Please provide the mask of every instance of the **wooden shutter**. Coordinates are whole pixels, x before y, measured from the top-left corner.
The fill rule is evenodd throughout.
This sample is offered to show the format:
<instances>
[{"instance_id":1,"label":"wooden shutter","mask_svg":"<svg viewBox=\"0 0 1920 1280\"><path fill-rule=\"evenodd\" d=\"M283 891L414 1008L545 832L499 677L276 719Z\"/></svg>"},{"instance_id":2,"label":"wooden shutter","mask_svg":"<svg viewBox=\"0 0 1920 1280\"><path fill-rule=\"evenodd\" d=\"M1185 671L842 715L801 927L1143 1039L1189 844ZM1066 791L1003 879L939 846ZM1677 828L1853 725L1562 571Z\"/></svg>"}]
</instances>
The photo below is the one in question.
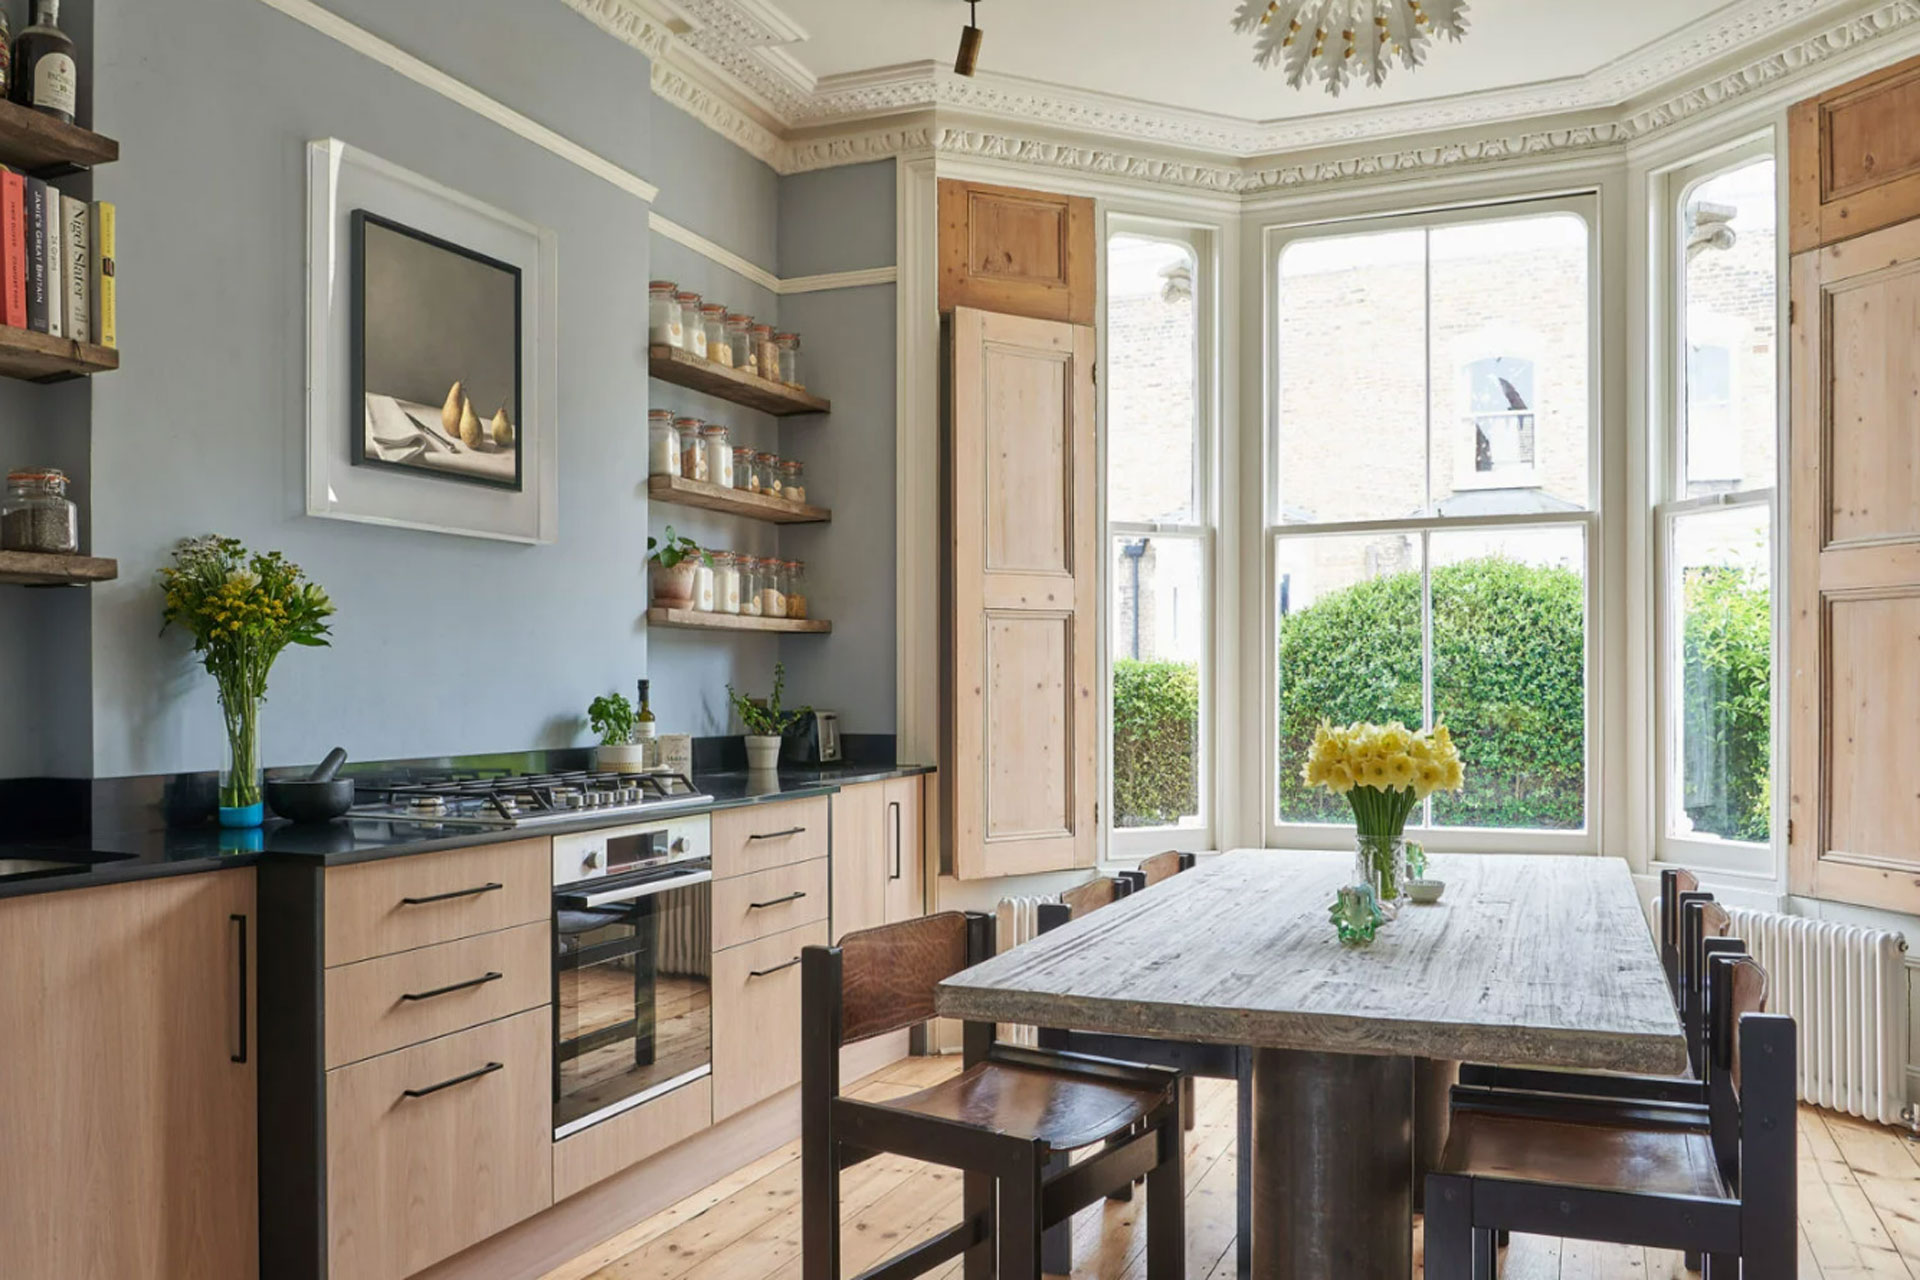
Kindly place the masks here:
<instances>
[{"instance_id":1,"label":"wooden shutter","mask_svg":"<svg viewBox=\"0 0 1920 1280\"><path fill-rule=\"evenodd\" d=\"M1920 798L1914 752L1920 745L1920 219L1794 256L1792 268L1793 387L1791 464L1789 838L1792 887L1797 894L1920 913Z\"/></svg>"},{"instance_id":2,"label":"wooden shutter","mask_svg":"<svg viewBox=\"0 0 1920 1280\"><path fill-rule=\"evenodd\" d=\"M942 179L939 184L939 309L945 314L960 306L1086 325L1094 323L1096 258L1093 202L1088 198Z\"/></svg>"},{"instance_id":3,"label":"wooden shutter","mask_svg":"<svg viewBox=\"0 0 1920 1280\"><path fill-rule=\"evenodd\" d=\"M1091 866L1096 860L1096 587L1094 331L1086 327L962 308L952 321L953 737L953 868L962 880Z\"/></svg>"},{"instance_id":4,"label":"wooden shutter","mask_svg":"<svg viewBox=\"0 0 1920 1280\"><path fill-rule=\"evenodd\" d=\"M1920 217L1920 57L1880 70L1796 105L1789 114L1790 172L1789 247L1795 254Z\"/></svg>"}]
</instances>

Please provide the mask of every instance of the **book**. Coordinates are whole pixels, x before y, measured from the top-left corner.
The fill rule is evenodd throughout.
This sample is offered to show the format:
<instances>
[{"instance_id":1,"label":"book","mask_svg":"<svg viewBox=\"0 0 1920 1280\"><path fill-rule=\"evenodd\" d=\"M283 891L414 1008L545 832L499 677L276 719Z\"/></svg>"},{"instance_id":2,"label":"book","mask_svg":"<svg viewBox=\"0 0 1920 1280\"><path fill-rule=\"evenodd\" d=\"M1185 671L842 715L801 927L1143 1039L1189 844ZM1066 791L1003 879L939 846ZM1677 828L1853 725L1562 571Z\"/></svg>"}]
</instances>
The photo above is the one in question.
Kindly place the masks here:
<instances>
[{"instance_id":1,"label":"book","mask_svg":"<svg viewBox=\"0 0 1920 1280\"><path fill-rule=\"evenodd\" d=\"M91 217L89 204L64 194L61 200L64 301L63 314L67 336L81 342L91 342L89 302L90 285Z\"/></svg>"},{"instance_id":2,"label":"book","mask_svg":"<svg viewBox=\"0 0 1920 1280\"><path fill-rule=\"evenodd\" d=\"M40 178L29 176L25 180L27 327L36 332L49 333L47 261L47 184Z\"/></svg>"},{"instance_id":3,"label":"book","mask_svg":"<svg viewBox=\"0 0 1920 1280\"><path fill-rule=\"evenodd\" d=\"M92 340L96 345L117 349L116 283L115 279L116 229L116 205L107 201L96 201L92 207L92 240L90 258L90 313Z\"/></svg>"},{"instance_id":4,"label":"book","mask_svg":"<svg viewBox=\"0 0 1920 1280\"><path fill-rule=\"evenodd\" d=\"M45 269L47 281L47 302L48 334L53 337L66 337L64 321L64 286L62 240L63 221L61 213L62 193L49 182L45 187L45 208L46 238Z\"/></svg>"},{"instance_id":5,"label":"book","mask_svg":"<svg viewBox=\"0 0 1920 1280\"><path fill-rule=\"evenodd\" d=\"M27 328L26 273L25 181L23 175L10 169L0 170L0 321L9 327Z\"/></svg>"}]
</instances>

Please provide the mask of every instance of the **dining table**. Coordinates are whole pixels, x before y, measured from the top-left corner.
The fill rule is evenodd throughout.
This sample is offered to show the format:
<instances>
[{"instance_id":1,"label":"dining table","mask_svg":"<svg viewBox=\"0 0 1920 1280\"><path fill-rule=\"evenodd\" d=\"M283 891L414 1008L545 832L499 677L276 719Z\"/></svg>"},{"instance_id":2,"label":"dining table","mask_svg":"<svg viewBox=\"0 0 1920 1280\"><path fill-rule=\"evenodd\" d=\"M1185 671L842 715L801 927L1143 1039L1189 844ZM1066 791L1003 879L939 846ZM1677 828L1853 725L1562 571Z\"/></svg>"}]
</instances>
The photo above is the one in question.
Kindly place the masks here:
<instances>
[{"instance_id":1,"label":"dining table","mask_svg":"<svg viewBox=\"0 0 1920 1280\"><path fill-rule=\"evenodd\" d=\"M1677 1075L1687 1067L1685 1040L1628 864L1613 857L1436 853L1425 873L1447 885L1439 903L1403 905L1367 945L1343 944L1329 915L1340 888L1356 880L1352 853L1248 849L1226 853L957 973L939 985L935 1007L946 1017L1251 1048L1252 1274L1265 1280L1408 1280L1413 1270L1415 1064L1429 1060Z\"/></svg>"}]
</instances>

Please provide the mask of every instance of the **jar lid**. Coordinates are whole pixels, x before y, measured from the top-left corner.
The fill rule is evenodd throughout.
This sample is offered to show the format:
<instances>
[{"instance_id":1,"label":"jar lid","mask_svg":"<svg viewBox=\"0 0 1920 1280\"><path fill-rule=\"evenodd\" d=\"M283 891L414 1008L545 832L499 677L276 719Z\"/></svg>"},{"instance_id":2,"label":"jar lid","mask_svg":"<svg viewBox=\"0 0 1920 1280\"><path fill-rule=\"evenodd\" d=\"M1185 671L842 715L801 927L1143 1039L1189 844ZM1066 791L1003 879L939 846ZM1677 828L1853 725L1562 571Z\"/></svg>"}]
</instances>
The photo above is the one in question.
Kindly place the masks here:
<instances>
[{"instance_id":1,"label":"jar lid","mask_svg":"<svg viewBox=\"0 0 1920 1280\"><path fill-rule=\"evenodd\" d=\"M699 304L700 300L700 295L696 293L683 291L676 294L676 300L684 304L688 303Z\"/></svg>"},{"instance_id":2,"label":"jar lid","mask_svg":"<svg viewBox=\"0 0 1920 1280\"><path fill-rule=\"evenodd\" d=\"M674 425L678 428L691 428L697 430L702 426L702 421L695 417L683 416L674 418Z\"/></svg>"},{"instance_id":3,"label":"jar lid","mask_svg":"<svg viewBox=\"0 0 1920 1280\"><path fill-rule=\"evenodd\" d=\"M799 338L799 334L782 332L774 335L776 341L785 341L790 340L798 342Z\"/></svg>"},{"instance_id":4,"label":"jar lid","mask_svg":"<svg viewBox=\"0 0 1920 1280\"><path fill-rule=\"evenodd\" d=\"M782 470L787 470L798 471L802 469L803 465L799 460L791 459L781 460L779 464Z\"/></svg>"},{"instance_id":5,"label":"jar lid","mask_svg":"<svg viewBox=\"0 0 1920 1280\"><path fill-rule=\"evenodd\" d=\"M678 286L676 282L665 280L651 280L648 286L650 290L664 290L677 291Z\"/></svg>"},{"instance_id":6,"label":"jar lid","mask_svg":"<svg viewBox=\"0 0 1920 1280\"><path fill-rule=\"evenodd\" d=\"M756 455L758 460L764 463L771 464L776 464L780 461L776 456L769 452L761 452Z\"/></svg>"},{"instance_id":7,"label":"jar lid","mask_svg":"<svg viewBox=\"0 0 1920 1280\"><path fill-rule=\"evenodd\" d=\"M671 422L674 416L671 410L665 409L649 409L648 414L649 420L658 419L663 419Z\"/></svg>"},{"instance_id":8,"label":"jar lid","mask_svg":"<svg viewBox=\"0 0 1920 1280\"><path fill-rule=\"evenodd\" d=\"M754 334L758 336L771 336L773 332L773 325L765 323L754 323L751 327Z\"/></svg>"},{"instance_id":9,"label":"jar lid","mask_svg":"<svg viewBox=\"0 0 1920 1280\"><path fill-rule=\"evenodd\" d=\"M725 437L728 433L728 429L725 425L717 423L708 423L702 429L702 434L708 436Z\"/></svg>"},{"instance_id":10,"label":"jar lid","mask_svg":"<svg viewBox=\"0 0 1920 1280\"><path fill-rule=\"evenodd\" d=\"M753 318L749 315L741 313L734 313L728 312L725 317L728 324L749 324Z\"/></svg>"},{"instance_id":11,"label":"jar lid","mask_svg":"<svg viewBox=\"0 0 1920 1280\"><path fill-rule=\"evenodd\" d=\"M703 314L719 316L724 316L725 312L725 308L724 304L711 303L703 305L701 308Z\"/></svg>"},{"instance_id":12,"label":"jar lid","mask_svg":"<svg viewBox=\"0 0 1920 1280\"><path fill-rule=\"evenodd\" d=\"M67 482L67 477L64 472L56 468L31 468L10 472L7 477L9 485L38 484L59 485L64 486Z\"/></svg>"}]
</instances>

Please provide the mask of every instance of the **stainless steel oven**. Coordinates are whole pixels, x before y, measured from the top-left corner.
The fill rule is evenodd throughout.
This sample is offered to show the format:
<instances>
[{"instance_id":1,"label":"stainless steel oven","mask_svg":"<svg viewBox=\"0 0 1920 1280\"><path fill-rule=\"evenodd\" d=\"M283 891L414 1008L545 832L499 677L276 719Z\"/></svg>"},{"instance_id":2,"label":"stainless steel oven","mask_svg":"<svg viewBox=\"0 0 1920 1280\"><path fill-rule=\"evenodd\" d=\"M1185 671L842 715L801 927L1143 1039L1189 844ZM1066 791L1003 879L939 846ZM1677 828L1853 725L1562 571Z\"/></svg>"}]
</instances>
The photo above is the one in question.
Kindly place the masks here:
<instances>
[{"instance_id":1,"label":"stainless steel oven","mask_svg":"<svg viewBox=\"0 0 1920 1280\"><path fill-rule=\"evenodd\" d=\"M554 838L554 1135L557 1140L711 1073L711 863L708 819L704 815Z\"/></svg>"}]
</instances>

